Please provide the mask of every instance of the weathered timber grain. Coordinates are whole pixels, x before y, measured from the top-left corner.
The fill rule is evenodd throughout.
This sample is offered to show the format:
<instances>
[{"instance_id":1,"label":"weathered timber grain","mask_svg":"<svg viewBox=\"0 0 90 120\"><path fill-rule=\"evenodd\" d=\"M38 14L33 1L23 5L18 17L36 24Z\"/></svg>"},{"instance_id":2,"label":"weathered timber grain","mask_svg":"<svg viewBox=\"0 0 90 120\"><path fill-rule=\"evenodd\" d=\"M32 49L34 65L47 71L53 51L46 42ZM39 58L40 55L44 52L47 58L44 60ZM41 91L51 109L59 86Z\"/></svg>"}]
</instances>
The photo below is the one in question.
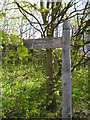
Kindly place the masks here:
<instances>
[{"instance_id":1,"label":"weathered timber grain","mask_svg":"<svg viewBox=\"0 0 90 120\"><path fill-rule=\"evenodd\" d=\"M25 39L23 40L24 46L26 46L29 50L32 49L40 49L53 48L61 48L62 47L61 43L62 45L62 38L61 37L57 38L53 38L49 37L50 38L46 38L34 39Z\"/></svg>"},{"instance_id":2,"label":"weathered timber grain","mask_svg":"<svg viewBox=\"0 0 90 120\"><path fill-rule=\"evenodd\" d=\"M71 97L71 56L70 41L70 24L68 20L66 20L63 25L63 32L62 47L62 118L65 118L71 120L72 118L72 104L71 100L72 102Z\"/></svg>"}]
</instances>

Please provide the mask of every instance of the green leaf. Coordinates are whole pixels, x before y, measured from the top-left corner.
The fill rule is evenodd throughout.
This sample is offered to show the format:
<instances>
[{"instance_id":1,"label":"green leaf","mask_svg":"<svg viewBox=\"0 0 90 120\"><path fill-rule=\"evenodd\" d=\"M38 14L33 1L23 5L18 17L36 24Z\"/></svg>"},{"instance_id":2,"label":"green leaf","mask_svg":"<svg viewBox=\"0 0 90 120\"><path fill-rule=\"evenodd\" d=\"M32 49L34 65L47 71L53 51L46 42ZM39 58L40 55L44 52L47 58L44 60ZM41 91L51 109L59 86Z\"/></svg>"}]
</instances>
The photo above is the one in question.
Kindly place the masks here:
<instances>
[{"instance_id":1,"label":"green leaf","mask_svg":"<svg viewBox=\"0 0 90 120\"><path fill-rule=\"evenodd\" d=\"M45 13L45 9L39 9L37 10L41 13Z\"/></svg>"},{"instance_id":2,"label":"green leaf","mask_svg":"<svg viewBox=\"0 0 90 120\"><path fill-rule=\"evenodd\" d=\"M16 17L15 16L11 16L11 19L16 19Z\"/></svg>"},{"instance_id":3,"label":"green leaf","mask_svg":"<svg viewBox=\"0 0 90 120\"><path fill-rule=\"evenodd\" d=\"M12 34L11 33L10 38L11 40L13 44L19 45L18 44L18 39L19 39L16 35Z\"/></svg>"},{"instance_id":4,"label":"green leaf","mask_svg":"<svg viewBox=\"0 0 90 120\"><path fill-rule=\"evenodd\" d=\"M4 12L0 14L0 17L6 17L6 14Z\"/></svg>"}]
</instances>

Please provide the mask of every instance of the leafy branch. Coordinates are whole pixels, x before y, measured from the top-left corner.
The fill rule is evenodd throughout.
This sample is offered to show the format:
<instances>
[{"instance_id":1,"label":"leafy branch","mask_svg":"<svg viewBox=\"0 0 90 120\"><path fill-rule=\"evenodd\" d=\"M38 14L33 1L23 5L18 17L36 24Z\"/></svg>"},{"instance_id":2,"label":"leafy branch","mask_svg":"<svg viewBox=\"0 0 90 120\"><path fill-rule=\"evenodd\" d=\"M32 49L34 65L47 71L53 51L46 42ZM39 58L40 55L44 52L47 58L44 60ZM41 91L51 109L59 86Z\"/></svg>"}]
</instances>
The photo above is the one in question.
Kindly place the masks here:
<instances>
[{"instance_id":1,"label":"leafy branch","mask_svg":"<svg viewBox=\"0 0 90 120\"><path fill-rule=\"evenodd\" d=\"M84 54L80 60L76 65L74 65L71 71L72 73L76 67L79 66L86 55L90 50L90 48L88 51L84 53ZM89 60L88 58L87 61L85 63ZM82 64L84 64L83 62Z\"/></svg>"}]
</instances>

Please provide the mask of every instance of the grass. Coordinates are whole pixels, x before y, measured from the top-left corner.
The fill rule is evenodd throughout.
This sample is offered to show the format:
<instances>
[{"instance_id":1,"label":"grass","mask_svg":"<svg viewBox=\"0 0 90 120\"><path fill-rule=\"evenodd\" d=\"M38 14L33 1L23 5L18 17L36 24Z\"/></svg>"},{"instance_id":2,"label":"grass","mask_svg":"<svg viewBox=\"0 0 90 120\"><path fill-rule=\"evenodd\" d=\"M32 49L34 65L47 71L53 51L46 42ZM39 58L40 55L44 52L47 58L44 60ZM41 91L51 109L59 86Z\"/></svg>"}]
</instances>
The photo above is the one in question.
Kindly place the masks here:
<instances>
[{"instance_id":1,"label":"grass","mask_svg":"<svg viewBox=\"0 0 90 120\"><path fill-rule=\"evenodd\" d=\"M38 65L37 63L35 64L31 62L30 63L24 64L15 65L13 64L3 65L2 70L2 95L3 93L2 100L2 117L4 118L9 116L10 117L27 117L25 118L33 117L37 117L35 118L42 117L49 117L47 118L54 117L61 117L61 114L62 94L59 94L57 97L58 108L56 112L54 113L53 113L46 111L46 71L45 66L43 63ZM88 73L86 68L82 69L82 68L79 70L75 70L72 74L72 101L73 113L73 117L78 117L82 118L87 117L88 107L88 82L87 73ZM60 93L62 92L61 87L62 89L62 85L59 89Z\"/></svg>"}]
</instances>

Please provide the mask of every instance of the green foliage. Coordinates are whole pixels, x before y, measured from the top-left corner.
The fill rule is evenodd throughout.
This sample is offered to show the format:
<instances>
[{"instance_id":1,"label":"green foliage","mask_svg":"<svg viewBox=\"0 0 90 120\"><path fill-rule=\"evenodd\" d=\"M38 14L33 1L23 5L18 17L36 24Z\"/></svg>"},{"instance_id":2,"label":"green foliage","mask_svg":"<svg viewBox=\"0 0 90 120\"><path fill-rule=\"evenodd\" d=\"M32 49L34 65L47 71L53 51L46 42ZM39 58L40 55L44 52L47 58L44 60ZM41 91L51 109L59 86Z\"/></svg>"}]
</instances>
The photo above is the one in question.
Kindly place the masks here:
<instances>
[{"instance_id":1,"label":"green foliage","mask_svg":"<svg viewBox=\"0 0 90 120\"><path fill-rule=\"evenodd\" d=\"M84 45L81 39L82 36L79 36L77 39L76 37L71 37L71 60L72 62L71 62L71 66L73 70L74 66L76 66L79 63L79 65L77 67L79 67L79 65L81 65L81 63L83 63L83 60L85 60L85 57L83 57L83 59L82 59L82 57L84 54L83 50L82 50L82 52L80 51L80 49L83 49L83 46ZM80 62L80 60L82 61ZM82 59L82 60L81 60ZM79 62L80 62L80 63Z\"/></svg>"},{"instance_id":2,"label":"green foliage","mask_svg":"<svg viewBox=\"0 0 90 120\"><path fill-rule=\"evenodd\" d=\"M0 15L0 22L2 18L7 16L6 15L4 12L1 12Z\"/></svg>"},{"instance_id":3,"label":"green foliage","mask_svg":"<svg viewBox=\"0 0 90 120\"><path fill-rule=\"evenodd\" d=\"M2 115L5 119L5 116L14 117L27 117L25 118L32 117L37 117L35 118L42 117L46 117L50 118L53 117L53 118L57 117L61 117L61 109L62 95L61 93L62 89L61 85L58 91L57 89L55 92L56 96L57 94L57 99L58 107L57 111L52 113L53 112L47 112L46 109L46 75L45 70L43 73L43 68L44 68L43 64L39 65L38 68L38 73L37 70L37 64L38 66L37 62L36 65L31 62L30 63L22 65L16 65L18 66L9 63L8 65L3 65L2 74L3 72L2 81L2 95L3 93L2 100ZM76 71L72 73L72 100L73 110L73 114L74 118L77 114L77 110L78 111L82 110L83 113L85 110L85 116L83 117L86 117L88 109L88 86L87 69L83 69L81 68L80 70L76 70ZM80 117L82 117L82 114L80 114Z\"/></svg>"},{"instance_id":4,"label":"green foliage","mask_svg":"<svg viewBox=\"0 0 90 120\"><path fill-rule=\"evenodd\" d=\"M22 40L18 40L20 39L15 35L11 34L10 36L3 31L2 32L2 37L1 35L2 45L4 45L3 48L2 53L3 51L3 61L6 65L9 61L10 62L14 64L18 62L20 62L27 61L28 55L28 49L23 45L23 41Z\"/></svg>"},{"instance_id":5,"label":"green foliage","mask_svg":"<svg viewBox=\"0 0 90 120\"><path fill-rule=\"evenodd\" d=\"M57 99L57 110L53 112L49 111L46 111L46 51L44 50L33 50L32 54L27 52L31 52L29 51L24 46L22 40L20 40L20 42L18 37L12 34L9 36L3 31L1 31L2 35L0 39L4 45L3 48L3 55L2 76L2 95L3 93L2 100L2 116L3 118L8 117L23 117L28 118L33 117L37 118L42 117L53 118L57 118L61 117L62 103L62 84L61 77L57 82L55 78L53 81L54 85L54 94L56 95ZM72 95L73 115L75 117L77 117L77 112L79 112L80 116L80 118L84 118L82 114L84 111L85 117L87 116L88 106L88 78L88 70L85 68L81 67L81 68L75 70L72 74ZM62 55L62 49L57 49L52 51L55 58L55 66L54 64L55 72L55 76L56 76L59 70L62 63L61 57ZM76 62L72 63L75 65L79 61L82 56L78 51L77 53L77 49L76 47L72 49L72 62L73 60ZM77 44L77 40L73 37L72 44L74 41L74 45ZM74 56L75 51L77 55L77 57L75 60L75 54ZM30 61L26 60L30 57ZM48 102L51 103L52 101Z\"/></svg>"},{"instance_id":6,"label":"green foliage","mask_svg":"<svg viewBox=\"0 0 90 120\"><path fill-rule=\"evenodd\" d=\"M49 12L49 8L45 8L41 9L41 8L37 10L41 13Z\"/></svg>"},{"instance_id":7,"label":"green foliage","mask_svg":"<svg viewBox=\"0 0 90 120\"><path fill-rule=\"evenodd\" d=\"M44 108L45 102L45 78L46 77L42 76L42 72L40 69L38 73L37 74L36 68L34 65L33 67L31 63L27 64L29 65L19 65L15 67L14 65L10 64L7 66L3 66L3 77L2 82L3 80L2 87L3 85L2 91L3 95L2 100L2 108L3 114L2 112L3 117L7 116L12 117L30 117L39 117L40 115L40 111L44 109L40 106L43 106ZM5 77L6 75L6 79Z\"/></svg>"},{"instance_id":8,"label":"green foliage","mask_svg":"<svg viewBox=\"0 0 90 120\"><path fill-rule=\"evenodd\" d=\"M75 70L74 74L73 72L72 75L72 83L73 81L72 87L74 87L73 92L72 90L73 96L71 97L73 97L76 102L77 100L77 104L81 103L79 102L84 100L84 102L87 102L88 98L88 70L86 69L81 69L79 70ZM81 105L83 106L81 107L87 107L85 106Z\"/></svg>"}]
</instances>

